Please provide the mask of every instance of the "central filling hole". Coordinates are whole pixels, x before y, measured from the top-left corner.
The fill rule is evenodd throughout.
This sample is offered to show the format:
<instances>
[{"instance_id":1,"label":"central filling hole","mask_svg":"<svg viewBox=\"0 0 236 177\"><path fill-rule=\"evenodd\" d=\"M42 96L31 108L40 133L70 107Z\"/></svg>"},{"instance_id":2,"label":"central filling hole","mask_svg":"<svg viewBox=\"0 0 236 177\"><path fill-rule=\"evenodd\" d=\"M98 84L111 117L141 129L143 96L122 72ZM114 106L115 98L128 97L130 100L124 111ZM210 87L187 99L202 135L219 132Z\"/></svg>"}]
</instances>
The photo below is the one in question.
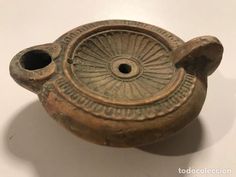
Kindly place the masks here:
<instances>
[{"instance_id":1,"label":"central filling hole","mask_svg":"<svg viewBox=\"0 0 236 177\"><path fill-rule=\"evenodd\" d=\"M122 73L127 74L131 72L131 66L128 64L120 64L119 67L119 71Z\"/></svg>"}]
</instances>

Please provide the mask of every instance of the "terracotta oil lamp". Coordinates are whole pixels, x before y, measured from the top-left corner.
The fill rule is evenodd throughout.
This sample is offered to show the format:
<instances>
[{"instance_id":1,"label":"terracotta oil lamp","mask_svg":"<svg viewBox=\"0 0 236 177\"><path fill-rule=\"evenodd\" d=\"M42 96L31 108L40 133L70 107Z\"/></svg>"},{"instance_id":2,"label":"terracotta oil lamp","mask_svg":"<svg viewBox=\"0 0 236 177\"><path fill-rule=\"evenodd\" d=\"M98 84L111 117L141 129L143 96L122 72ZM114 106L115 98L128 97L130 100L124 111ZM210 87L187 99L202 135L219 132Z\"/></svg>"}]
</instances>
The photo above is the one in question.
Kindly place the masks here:
<instances>
[{"instance_id":1,"label":"terracotta oil lamp","mask_svg":"<svg viewBox=\"0 0 236 177\"><path fill-rule=\"evenodd\" d=\"M87 24L76 28L59 37L55 42L32 47L19 52L12 60L10 64L10 74L17 83L27 89L37 94L46 111L57 121L69 130L78 136L98 144L122 147L133 147L152 143L171 135L191 122L199 113L205 100L207 88L207 77L215 71L221 61L223 50L222 44L217 38L210 36L198 37L186 42L169 32L156 26L134 21L118 20L106 20Z\"/></svg>"}]
</instances>

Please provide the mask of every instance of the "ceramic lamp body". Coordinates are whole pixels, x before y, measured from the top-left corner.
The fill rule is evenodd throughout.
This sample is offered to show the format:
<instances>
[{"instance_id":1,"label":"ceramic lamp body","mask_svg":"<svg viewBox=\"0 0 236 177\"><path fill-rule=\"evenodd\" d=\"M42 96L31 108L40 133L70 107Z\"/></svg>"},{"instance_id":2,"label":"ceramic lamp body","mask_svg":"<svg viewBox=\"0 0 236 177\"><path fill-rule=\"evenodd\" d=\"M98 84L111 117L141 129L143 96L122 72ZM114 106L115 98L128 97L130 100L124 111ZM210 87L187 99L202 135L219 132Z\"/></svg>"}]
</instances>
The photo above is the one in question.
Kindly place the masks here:
<instances>
[{"instance_id":1,"label":"ceramic lamp body","mask_svg":"<svg viewBox=\"0 0 236 177\"><path fill-rule=\"evenodd\" d=\"M52 43L25 49L14 57L10 65L10 72L14 80L24 87L38 94L40 100L47 111L52 117L78 136L98 144L123 147L139 146L155 142L168 136L185 126L199 114L206 96L207 86L207 76L215 70L221 61L223 50L221 43L215 37L207 36L196 38L186 43L171 33L155 26L134 21L116 20L107 20L83 25L68 32Z\"/></svg>"}]
</instances>

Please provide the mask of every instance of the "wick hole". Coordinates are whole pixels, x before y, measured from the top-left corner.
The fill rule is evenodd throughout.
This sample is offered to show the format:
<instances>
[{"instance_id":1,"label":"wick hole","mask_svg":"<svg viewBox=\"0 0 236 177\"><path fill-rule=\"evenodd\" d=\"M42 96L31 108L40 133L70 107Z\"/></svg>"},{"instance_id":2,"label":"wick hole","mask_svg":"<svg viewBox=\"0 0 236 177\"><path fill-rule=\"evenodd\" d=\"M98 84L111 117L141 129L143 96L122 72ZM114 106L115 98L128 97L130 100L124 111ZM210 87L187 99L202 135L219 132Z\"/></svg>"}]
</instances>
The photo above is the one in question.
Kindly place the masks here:
<instances>
[{"instance_id":1,"label":"wick hole","mask_svg":"<svg viewBox=\"0 0 236 177\"><path fill-rule=\"evenodd\" d=\"M50 55L47 53L43 51L39 50L33 50L24 54L20 60L20 62L21 66L25 69L32 70L40 69L45 67L50 64L52 60Z\"/></svg>"},{"instance_id":2,"label":"wick hole","mask_svg":"<svg viewBox=\"0 0 236 177\"><path fill-rule=\"evenodd\" d=\"M119 67L119 71L122 73L127 74L131 72L131 66L128 64L120 64Z\"/></svg>"}]
</instances>

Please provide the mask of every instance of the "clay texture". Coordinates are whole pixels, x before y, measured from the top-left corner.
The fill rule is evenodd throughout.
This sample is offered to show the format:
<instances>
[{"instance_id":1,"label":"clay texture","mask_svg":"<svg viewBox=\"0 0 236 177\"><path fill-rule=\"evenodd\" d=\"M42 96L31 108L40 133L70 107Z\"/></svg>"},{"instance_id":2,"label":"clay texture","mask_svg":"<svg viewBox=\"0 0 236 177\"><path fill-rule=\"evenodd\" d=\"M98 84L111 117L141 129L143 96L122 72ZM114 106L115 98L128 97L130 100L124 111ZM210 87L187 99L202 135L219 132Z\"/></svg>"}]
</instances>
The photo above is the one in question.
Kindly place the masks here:
<instances>
[{"instance_id":1,"label":"clay texture","mask_svg":"<svg viewBox=\"0 0 236 177\"><path fill-rule=\"evenodd\" d=\"M167 31L155 26L135 21L117 20L108 20L88 24L78 27L68 32L52 43L32 47L19 52L12 60L10 64L10 73L15 81L27 89L36 93L48 113L56 120L76 135L93 142L103 145L125 147L139 146L155 142L172 134L185 126L199 114L206 96L208 75L212 74L218 66L222 58L223 48L219 40L212 36L206 36L198 37L186 42Z\"/></svg>"}]
</instances>

